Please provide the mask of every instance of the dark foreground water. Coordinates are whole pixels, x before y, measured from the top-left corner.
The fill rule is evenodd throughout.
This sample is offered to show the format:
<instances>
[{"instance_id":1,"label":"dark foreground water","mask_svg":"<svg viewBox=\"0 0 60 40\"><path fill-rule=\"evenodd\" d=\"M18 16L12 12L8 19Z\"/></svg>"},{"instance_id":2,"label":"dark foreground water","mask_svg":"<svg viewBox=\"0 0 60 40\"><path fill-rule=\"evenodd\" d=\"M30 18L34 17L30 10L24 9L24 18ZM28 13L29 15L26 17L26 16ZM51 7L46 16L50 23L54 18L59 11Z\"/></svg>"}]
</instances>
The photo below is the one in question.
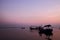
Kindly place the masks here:
<instances>
[{"instance_id":1,"label":"dark foreground water","mask_svg":"<svg viewBox=\"0 0 60 40\"><path fill-rule=\"evenodd\" d=\"M34 30L32 31L28 29L24 29L16 28L7 28L3 29L0 29L0 40L47 40L45 35L44 34L41 36L39 35L38 30ZM55 28L53 30L53 35L50 40L60 40L60 30Z\"/></svg>"}]
</instances>

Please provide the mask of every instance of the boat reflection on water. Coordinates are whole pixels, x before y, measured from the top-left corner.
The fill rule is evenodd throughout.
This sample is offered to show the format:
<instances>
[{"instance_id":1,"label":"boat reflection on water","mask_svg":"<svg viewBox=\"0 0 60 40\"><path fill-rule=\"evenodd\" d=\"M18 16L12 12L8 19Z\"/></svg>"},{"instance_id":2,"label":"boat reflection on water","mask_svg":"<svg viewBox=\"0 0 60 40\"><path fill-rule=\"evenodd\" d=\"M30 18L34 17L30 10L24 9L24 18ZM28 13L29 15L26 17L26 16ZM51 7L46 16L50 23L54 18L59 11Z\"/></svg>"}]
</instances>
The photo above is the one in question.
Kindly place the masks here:
<instances>
[{"instance_id":1,"label":"boat reflection on water","mask_svg":"<svg viewBox=\"0 0 60 40\"><path fill-rule=\"evenodd\" d=\"M42 37L43 33L45 35L47 40L52 40L52 38L51 38L53 35L52 31L53 33L53 29L51 25L45 25L44 27L40 26L35 28L30 27L30 30L38 30L39 35Z\"/></svg>"},{"instance_id":2,"label":"boat reflection on water","mask_svg":"<svg viewBox=\"0 0 60 40\"><path fill-rule=\"evenodd\" d=\"M42 37L43 34L46 35L46 39L49 40L53 40L50 38L54 35L53 34L51 31L50 33L46 31L48 30L43 30L46 32L38 32L41 37Z\"/></svg>"}]
</instances>

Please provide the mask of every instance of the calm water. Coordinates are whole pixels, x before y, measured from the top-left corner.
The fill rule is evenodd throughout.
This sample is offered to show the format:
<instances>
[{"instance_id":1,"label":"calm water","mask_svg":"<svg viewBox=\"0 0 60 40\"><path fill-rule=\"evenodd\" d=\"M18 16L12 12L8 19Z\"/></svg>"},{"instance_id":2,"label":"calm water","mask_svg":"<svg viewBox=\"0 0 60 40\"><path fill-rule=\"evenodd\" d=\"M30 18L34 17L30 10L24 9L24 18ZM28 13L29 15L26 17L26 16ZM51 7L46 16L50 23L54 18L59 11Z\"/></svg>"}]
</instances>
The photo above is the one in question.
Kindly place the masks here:
<instances>
[{"instance_id":1,"label":"calm water","mask_svg":"<svg viewBox=\"0 0 60 40\"><path fill-rule=\"evenodd\" d=\"M34 30L32 31L26 28L26 29L14 28L8 28L4 29L0 29L0 40L47 40L45 35L44 34L41 36L39 35L38 30ZM53 30L53 37L52 35L51 40L60 40L60 30L55 28Z\"/></svg>"}]
</instances>

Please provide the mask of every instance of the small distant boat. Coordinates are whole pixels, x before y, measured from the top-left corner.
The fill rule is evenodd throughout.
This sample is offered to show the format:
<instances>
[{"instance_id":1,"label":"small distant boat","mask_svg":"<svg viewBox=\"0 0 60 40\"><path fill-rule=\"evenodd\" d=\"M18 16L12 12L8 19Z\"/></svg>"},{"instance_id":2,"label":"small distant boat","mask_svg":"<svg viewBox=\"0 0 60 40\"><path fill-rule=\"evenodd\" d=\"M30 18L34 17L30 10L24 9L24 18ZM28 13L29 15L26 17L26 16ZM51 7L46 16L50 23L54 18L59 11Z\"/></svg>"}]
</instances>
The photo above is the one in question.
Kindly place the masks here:
<instances>
[{"instance_id":1,"label":"small distant boat","mask_svg":"<svg viewBox=\"0 0 60 40\"><path fill-rule=\"evenodd\" d=\"M25 27L21 27L21 29L25 29Z\"/></svg>"},{"instance_id":2,"label":"small distant boat","mask_svg":"<svg viewBox=\"0 0 60 40\"><path fill-rule=\"evenodd\" d=\"M39 28L37 27L30 27L30 30L37 30Z\"/></svg>"}]
</instances>

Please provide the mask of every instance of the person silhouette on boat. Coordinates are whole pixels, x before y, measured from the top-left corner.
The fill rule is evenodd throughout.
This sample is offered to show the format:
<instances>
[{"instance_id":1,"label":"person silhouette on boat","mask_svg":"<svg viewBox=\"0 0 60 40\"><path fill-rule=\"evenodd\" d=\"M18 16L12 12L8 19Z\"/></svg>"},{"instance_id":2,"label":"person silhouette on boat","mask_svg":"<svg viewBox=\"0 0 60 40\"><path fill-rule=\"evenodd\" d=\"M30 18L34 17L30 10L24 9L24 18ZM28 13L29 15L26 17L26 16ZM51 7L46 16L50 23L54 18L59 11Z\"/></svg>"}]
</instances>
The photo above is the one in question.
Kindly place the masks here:
<instances>
[{"instance_id":1,"label":"person silhouette on boat","mask_svg":"<svg viewBox=\"0 0 60 40\"><path fill-rule=\"evenodd\" d=\"M43 32L43 27L41 26L40 25L38 31L39 29L39 35L42 36Z\"/></svg>"}]
</instances>

